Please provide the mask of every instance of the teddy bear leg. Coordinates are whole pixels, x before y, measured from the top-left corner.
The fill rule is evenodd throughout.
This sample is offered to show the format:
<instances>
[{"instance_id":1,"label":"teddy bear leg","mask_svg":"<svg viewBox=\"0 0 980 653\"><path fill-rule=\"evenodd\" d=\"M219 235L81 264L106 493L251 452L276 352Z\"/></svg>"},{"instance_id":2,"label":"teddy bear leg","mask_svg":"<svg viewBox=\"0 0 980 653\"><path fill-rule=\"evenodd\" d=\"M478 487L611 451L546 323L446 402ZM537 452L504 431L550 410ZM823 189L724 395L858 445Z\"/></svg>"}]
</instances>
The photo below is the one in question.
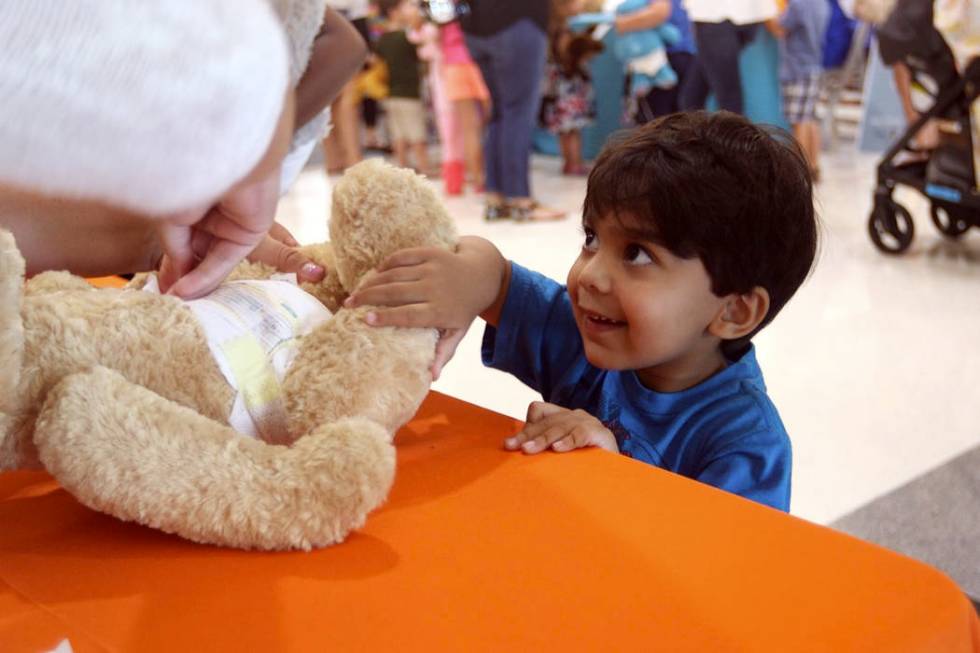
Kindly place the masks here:
<instances>
[{"instance_id":1,"label":"teddy bear leg","mask_svg":"<svg viewBox=\"0 0 980 653\"><path fill-rule=\"evenodd\" d=\"M167 400L105 368L67 376L51 391L38 420L35 437L43 464L72 495L91 508L204 543L266 550L307 549L341 542L351 530L362 525L368 513L384 500L394 476L394 451L385 428L364 419L346 419L319 428L290 447L272 445L236 434L232 429Z\"/></svg>"}]
</instances>

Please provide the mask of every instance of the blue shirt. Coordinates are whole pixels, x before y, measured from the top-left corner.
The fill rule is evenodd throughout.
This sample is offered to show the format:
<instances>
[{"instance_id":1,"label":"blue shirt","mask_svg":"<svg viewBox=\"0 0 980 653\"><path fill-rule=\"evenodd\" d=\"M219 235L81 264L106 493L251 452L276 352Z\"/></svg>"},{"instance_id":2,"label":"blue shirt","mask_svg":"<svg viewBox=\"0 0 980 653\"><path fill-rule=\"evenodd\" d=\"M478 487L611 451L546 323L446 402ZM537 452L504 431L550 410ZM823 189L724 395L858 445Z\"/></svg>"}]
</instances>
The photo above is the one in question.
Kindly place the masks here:
<instances>
[{"instance_id":1,"label":"blue shirt","mask_svg":"<svg viewBox=\"0 0 980 653\"><path fill-rule=\"evenodd\" d=\"M697 52L695 41L693 35L691 24L686 10L683 4L684 0L671 0L671 14L667 22L675 26L681 34L681 40L677 43L666 47L667 52L681 52L693 54Z\"/></svg>"},{"instance_id":2,"label":"blue shirt","mask_svg":"<svg viewBox=\"0 0 980 653\"><path fill-rule=\"evenodd\" d=\"M779 20L786 33L780 44L780 79L785 82L800 81L822 71L824 38L830 18L830 5L828 0L789 0L785 11Z\"/></svg>"},{"instance_id":3,"label":"blue shirt","mask_svg":"<svg viewBox=\"0 0 980 653\"><path fill-rule=\"evenodd\" d=\"M511 282L497 328L486 327L482 352L484 364L510 373L540 393L546 401L572 409L583 409L598 419L613 433L623 454L787 512L789 508L791 477L791 445L777 412L768 395L752 348L720 372L690 389L673 393L659 393L644 386L634 371L601 370L588 363L574 318L567 289L556 282L513 263Z\"/></svg>"}]
</instances>

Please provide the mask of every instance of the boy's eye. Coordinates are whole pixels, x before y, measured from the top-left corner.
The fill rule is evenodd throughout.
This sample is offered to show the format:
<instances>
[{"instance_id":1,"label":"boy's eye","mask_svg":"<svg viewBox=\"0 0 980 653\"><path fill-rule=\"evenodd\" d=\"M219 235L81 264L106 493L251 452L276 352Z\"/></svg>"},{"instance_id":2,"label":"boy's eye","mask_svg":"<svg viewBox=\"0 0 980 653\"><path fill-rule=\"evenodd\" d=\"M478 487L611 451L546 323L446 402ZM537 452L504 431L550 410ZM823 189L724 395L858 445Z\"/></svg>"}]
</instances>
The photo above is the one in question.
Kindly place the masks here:
<instances>
[{"instance_id":1,"label":"boy's eye","mask_svg":"<svg viewBox=\"0 0 980 653\"><path fill-rule=\"evenodd\" d=\"M646 265L654 262L653 257L643 248L636 244L630 244L626 246L624 253L624 258L630 265Z\"/></svg>"},{"instance_id":2,"label":"boy's eye","mask_svg":"<svg viewBox=\"0 0 980 653\"><path fill-rule=\"evenodd\" d=\"M584 243L583 248L589 251L595 251L598 247L598 237L592 229L588 227L583 227L584 237Z\"/></svg>"}]
</instances>

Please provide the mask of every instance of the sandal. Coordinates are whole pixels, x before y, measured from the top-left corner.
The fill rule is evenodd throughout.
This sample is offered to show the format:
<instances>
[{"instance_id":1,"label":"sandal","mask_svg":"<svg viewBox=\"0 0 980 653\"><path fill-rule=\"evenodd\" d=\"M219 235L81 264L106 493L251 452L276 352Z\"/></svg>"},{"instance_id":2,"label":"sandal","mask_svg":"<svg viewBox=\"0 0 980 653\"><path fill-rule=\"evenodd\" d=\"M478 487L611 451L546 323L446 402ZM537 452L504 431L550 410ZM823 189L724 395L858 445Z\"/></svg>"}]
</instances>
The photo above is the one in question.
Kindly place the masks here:
<instances>
[{"instance_id":1,"label":"sandal","mask_svg":"<svg viewBox=\"0 0 980 653\"><path fill-rule=\"evenodd\" d=\"M485 221L492 222L509 219L511 216L510 210L506 204L488 204L485 206L484 217Z\"/></svg>"},{"instance_id":2,"label":"sandal","mask_svg":"<svg viewBox=\"0 0 980 653\"><path fill-rule=\"evenodd\" d=\"M515 221L522 222L545 222L561 220L567 218L567 212L559 209L545 206L536 201L531 201L530 203L512 204L510 208L511 216Z\"/></svg>"}]
</instances>

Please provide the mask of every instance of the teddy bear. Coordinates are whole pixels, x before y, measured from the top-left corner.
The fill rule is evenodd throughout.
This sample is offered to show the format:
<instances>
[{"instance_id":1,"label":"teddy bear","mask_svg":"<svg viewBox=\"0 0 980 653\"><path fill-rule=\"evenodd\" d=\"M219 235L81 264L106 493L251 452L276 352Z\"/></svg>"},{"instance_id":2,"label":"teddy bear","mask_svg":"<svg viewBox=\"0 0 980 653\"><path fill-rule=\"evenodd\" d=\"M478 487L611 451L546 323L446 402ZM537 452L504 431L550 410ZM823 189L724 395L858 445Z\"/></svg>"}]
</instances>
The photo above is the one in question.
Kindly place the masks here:
<instances>
[{"instance_id":1,"label":"teddy bear","mask_svg":"<svg viewBox=\"0 0 980 653\"><path fill-rule=\"evenodd\" d=\"M284 337L293 354L281 378L261 377L256 397L279 406L282 429L249 437L228 424L241 393L232 387L196 313L180 299L134 287L98 289L67 272L48 272L24 281L24 262L9 231L0 232L0 470L43 468L83 504L123 520L133 521L201 543L262 550L310 549L338 543L364 523L368 513L383 502L393 482L395 465L394 432L412 417L428 391L438 333L435 329L374 327L364 322L367 308L345 309L342 302L363 276L396 249L424 246L454 247L457 237L453 221L423 178L375 159L351 167L333 190L329 243L304 247L304 253L329 271L322 283L301 285L307 302L333 313L298 335ZM243 263L220 289L283 284L266 265ZM230 339L238 350L256 346L247 335ZM238 304L252 310L248 295Z\"/></svg>"},{"instance_id":2,"label":"teddy bear","mask_svg":"<svg viewBox=\"0 0 980 653\"><path fill-rule=\"evenodd\" d=\"M668 23L663 23L657 27L614 35L612 50L617 59L626 65L631 75L630 93L634 95L644 95L654 88L671 88L678 82L677 74L668 62L665 46L674 44L680 41L682 35L676 27ZM587 13L576 15L569 19L569 28L577 31L593 26L608 26L615 22L616 16L630 14L646 7L648 0L626 0L615 7L615 13Z\"/></svg>"}]
</instances>

